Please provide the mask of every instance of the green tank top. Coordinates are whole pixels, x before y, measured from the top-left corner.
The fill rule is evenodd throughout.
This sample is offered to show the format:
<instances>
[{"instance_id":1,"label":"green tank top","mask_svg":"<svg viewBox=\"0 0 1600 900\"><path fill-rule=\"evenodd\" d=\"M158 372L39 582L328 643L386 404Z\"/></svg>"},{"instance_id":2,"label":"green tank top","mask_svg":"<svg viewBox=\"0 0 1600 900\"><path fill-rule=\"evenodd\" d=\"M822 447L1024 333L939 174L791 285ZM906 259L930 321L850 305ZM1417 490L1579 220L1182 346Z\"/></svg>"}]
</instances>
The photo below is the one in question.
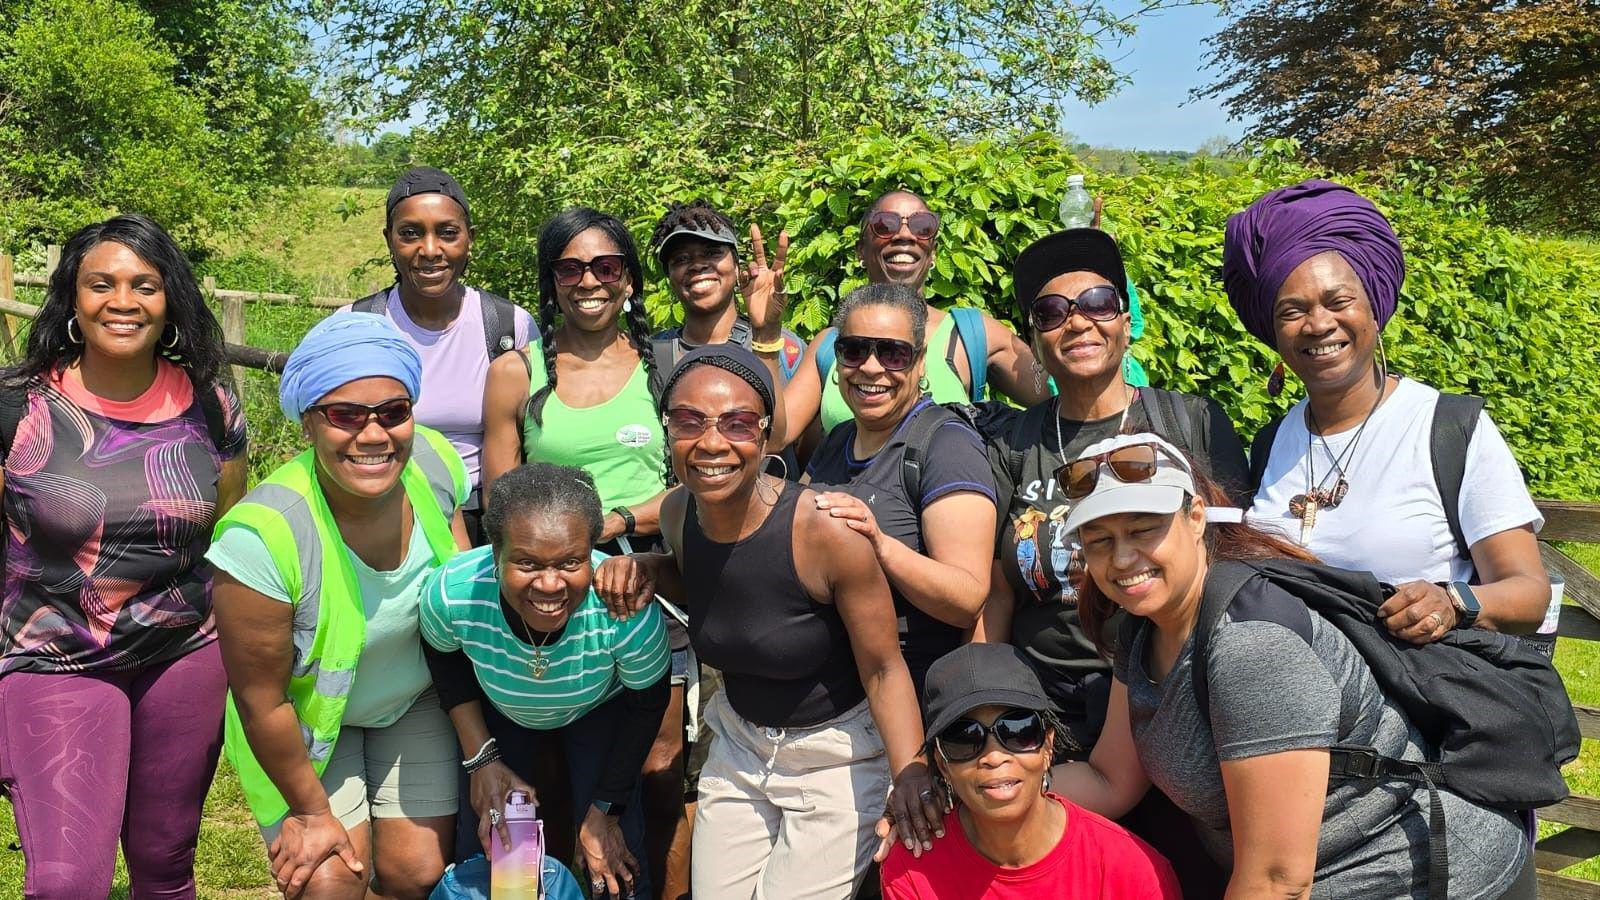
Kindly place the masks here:
<instances>
[{"instance_id":1,"label":"green tank top","mask_svg":"<svg viewBox=\"0 0 1600 900\"><path fill-rule=\"evenodd\" d=\"M593 477L603 510L637 505L659 494L665 487L664 434L649 387L646 367L641 361L619 393L595 406L575 409L566 405L553 391L547 398L542 411L542 428L525 414L523 424L524 459L584 468ZM536 341L529 344L530 396L545 386L546 380L542 349Z\"/></svg>"},{"instance_id":2,"label":"green tank top","mask_svg":"<svg viewBox=\"0 0 1600 900\"><path fill-rule=\"evenodd\" d=\"M969 403L968 389L948 360L950 345L955 338L955 317L948 313L928 337L924 367L929 386L928 392L937 403ZM831 371L822 373L824 379L820 417L824 432L829 431L838 424L851 420L852 413L845 400L838 382L836 363Z\"/></svg>"}]
</instances>

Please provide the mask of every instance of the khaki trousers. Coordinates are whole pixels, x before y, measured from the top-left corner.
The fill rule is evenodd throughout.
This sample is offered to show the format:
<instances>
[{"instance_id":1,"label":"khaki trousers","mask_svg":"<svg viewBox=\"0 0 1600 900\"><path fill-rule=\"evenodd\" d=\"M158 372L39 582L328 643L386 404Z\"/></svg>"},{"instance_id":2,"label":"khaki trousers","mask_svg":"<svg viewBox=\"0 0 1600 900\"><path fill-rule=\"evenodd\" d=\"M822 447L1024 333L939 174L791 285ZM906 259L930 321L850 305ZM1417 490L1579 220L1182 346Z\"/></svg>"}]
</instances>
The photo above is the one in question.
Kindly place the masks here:
<instances>
[{"instance_id":1,"label":"khaki trousers","mask_svg":"<svg viewBox=\"0 0 1600 900\"><path fill-rule=\"evenodd\" d=\"M883 744L866 702L821 725L794 729L771 729L753 724L738 716L727 703L725 692L719 692L708 704L706 722L713 738L699 784L699 798L693 832L692 895L698 900L843 900L852 897L877 845L874 827L884 809L891 780Z\"/></svg>"}]
</instances>

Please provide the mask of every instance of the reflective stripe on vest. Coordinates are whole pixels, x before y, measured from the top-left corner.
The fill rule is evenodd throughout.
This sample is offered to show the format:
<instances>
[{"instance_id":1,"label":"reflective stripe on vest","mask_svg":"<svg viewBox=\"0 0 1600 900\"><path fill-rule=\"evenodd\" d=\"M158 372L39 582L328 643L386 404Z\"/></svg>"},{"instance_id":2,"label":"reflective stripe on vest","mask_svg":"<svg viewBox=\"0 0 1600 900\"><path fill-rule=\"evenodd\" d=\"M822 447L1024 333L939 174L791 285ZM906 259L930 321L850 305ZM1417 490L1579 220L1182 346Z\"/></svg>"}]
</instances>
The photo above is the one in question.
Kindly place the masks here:
<instances>
[{"instance_id":1,"label":"reflective stripe on vest","mask_svg":"<svg viewBox=\"0 0 1600 900\"><path fill-rule=\"evenodd\" d=\"M295 709L308 758L319 778L332 755L364 643L366 619L348 549L316 480L314 452L309 449L274 472L231 509L216 526L217 537L232 528L247 528L262 540L293 603L291 670L285 692ZM449 441L439 433L418 424L410 458L400 479L438 566L457 551L451 527L452 515L471 490L464 465ZM226 708L225 747L255 818L263 826L274 824L288 812L288 805L253 755L231 693Z\"/></svg>"}]
</instances>

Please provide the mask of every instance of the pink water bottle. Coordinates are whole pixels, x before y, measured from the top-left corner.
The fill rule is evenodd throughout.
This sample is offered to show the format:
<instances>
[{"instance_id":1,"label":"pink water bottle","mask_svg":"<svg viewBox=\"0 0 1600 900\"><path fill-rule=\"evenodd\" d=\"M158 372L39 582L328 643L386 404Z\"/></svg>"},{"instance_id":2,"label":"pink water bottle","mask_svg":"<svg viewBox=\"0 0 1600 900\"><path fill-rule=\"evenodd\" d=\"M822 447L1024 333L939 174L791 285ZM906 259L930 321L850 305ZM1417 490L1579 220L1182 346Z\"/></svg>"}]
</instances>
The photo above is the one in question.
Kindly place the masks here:
<instances>
[{"instance_id":1,"label":"pink water bottle","mask_svg":"<svg viewBox=\"0 0 1600 900\"><path fill-rule=\"evenodd\" d=\"M536 808L529 794L523 791L511 791L504 810L504 817L511 844L510 850L499 848L492 861L490 884L490 900L538 900L542 897L541 884L541 873L544 851L542 822L536 817ZM492 836L492 840L498 840L498 836Z\"/></svg>"}]
</instances>

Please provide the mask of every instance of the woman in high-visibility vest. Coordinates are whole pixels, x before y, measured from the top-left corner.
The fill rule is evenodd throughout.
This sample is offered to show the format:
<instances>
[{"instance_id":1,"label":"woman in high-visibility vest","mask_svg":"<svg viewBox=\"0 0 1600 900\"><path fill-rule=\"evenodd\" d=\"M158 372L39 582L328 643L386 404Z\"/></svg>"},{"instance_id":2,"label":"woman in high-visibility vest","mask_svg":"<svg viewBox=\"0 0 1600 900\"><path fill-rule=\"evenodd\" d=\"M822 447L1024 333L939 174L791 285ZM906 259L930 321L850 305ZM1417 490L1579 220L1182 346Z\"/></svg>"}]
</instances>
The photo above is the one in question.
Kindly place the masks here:
<instances>
[{"instance_id":1,"label":"woman in high-visibility vest","mask_svg":"<svg viewBox=\"0 0 1600 900\"><path fill-rule=\"evenodd\" d=\"M260 483L220 522L209 556L218 569L215 605L231 693L226 720L226 749L268 846L275 881L287 897L362 898L373 875L384 897L424 897L441 877L451 849L457 800L457 747L451 723L439 705L422 652L417 604L423 578L468 544L459 508L470 488L464 465L448 439L412 420L422 372L418 354L387 318L356 312L332 317L312 329L290 357L281 380L280 406L304 430L311 447Z\"/></svg>"}]
</instances>

